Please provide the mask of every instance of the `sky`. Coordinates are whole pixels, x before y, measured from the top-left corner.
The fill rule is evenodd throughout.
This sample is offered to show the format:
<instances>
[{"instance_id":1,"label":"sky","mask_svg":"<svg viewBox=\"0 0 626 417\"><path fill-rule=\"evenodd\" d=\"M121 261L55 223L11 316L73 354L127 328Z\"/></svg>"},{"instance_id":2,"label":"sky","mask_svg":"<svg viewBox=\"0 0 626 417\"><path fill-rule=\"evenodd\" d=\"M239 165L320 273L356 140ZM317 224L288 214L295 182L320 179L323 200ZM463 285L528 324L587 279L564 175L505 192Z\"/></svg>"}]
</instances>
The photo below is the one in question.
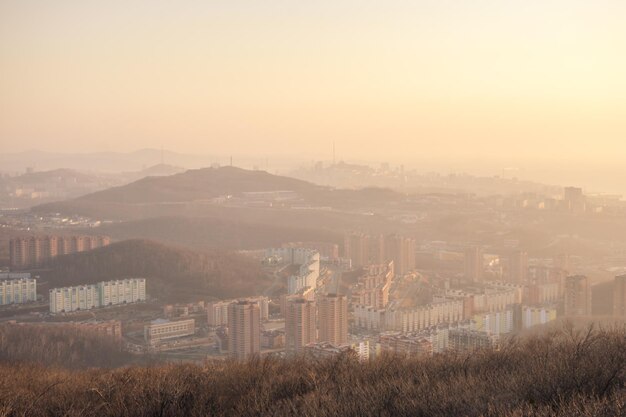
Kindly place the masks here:
<instances>
[{"instance_id":1,"label":"sky","mask_svg":"<svg viewBox=\"0 0 626 417\"><path fill-rule=\"evenodd\" d=\"M506 164L519 160L584 162L589 165L621 162L626 151L626 4L623 0L442 0L384 1L346 0L182 1L0 0L0 152L15 152L32 149L55 151L128 151L148 147L195 153L301 155L317 158L330 157L333 141L344 158L399 160L448 158L471 161L498 160Z\"/></svg>"}]
</instances>

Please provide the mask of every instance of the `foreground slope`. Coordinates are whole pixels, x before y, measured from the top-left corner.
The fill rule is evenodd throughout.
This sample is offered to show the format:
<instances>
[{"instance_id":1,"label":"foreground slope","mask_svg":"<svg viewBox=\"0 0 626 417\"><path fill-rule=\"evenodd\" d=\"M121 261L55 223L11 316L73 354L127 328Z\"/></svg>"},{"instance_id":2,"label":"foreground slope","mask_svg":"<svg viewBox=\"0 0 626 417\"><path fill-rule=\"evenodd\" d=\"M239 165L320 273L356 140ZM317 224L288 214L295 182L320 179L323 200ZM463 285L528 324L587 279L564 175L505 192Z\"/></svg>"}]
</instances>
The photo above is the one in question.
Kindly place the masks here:
<instances>
[{"instance_id":1,"label":"foreground slope","mask_svg":"<svg viewBox=\"0 0 626 417\"><path fill-rule=\"evenodd\" d=\"M216 250L204 252L197 252L182 248L169 246L146 240L128 240L90 251L57 257L49 263L41 274L42 281L47 281L51 287L90 283L124 277L147 277L147 294L165 300L177 300L196 299L200 297L225 297L251 295L265 286L266 277L262 274L258 262L235 253Z\"/></svg>"},{"instance_id":2,"label":"foreground slope","mask_svg":"<svg viewBox=\"0 0 626 417\"><path fill-rule=\"evenodd\" d=\"M133 367L110 371L100 370L73 372L30 365L0 364L0 414L7 416L19 415L40 416L56 415L111 416L254 416L262 415L339 416L620 416L626 415L626 334L623 329L578 334L561 329L548 335L515 342L498 351L483 351L471 355L451 354L422 359L407 359L388 357L362 364L348 356L325 360L291 360L265 359L242 364L216 361L202 366L173 365L145 368Z\"/></svg>"}]
</instances>

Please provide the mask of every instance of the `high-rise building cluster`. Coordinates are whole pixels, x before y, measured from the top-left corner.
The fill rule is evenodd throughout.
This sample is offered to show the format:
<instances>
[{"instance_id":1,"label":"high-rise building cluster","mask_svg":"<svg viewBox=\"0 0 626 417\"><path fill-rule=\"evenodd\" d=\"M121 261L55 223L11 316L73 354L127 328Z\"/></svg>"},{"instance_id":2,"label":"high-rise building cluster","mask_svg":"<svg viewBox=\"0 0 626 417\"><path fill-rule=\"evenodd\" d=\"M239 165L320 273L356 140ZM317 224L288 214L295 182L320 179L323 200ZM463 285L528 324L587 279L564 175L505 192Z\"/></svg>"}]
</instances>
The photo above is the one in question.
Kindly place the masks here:
<instances>
[{"instance_id":1,"label":"high-rise building cluster","mask_svg":"<svg viewBox=\"0 0 626 417\"><path fill-rule=\"evenodd\" d=\"M416 244L415 239L398 235L372 235L354 232L346 235L344 239L344 256L352 260L352 266L356 268L364 267L373 264L384 264L388 261L394 261L395 274L404 275L414 270L416 266Z\"/></svg>"},{"instance_id":2,"label":"high-rise building cluster","mask_svg":"<svg viewBox=\"0 0 626 417\"><path fill-rule=\"evenodd\" d=\"M478 283L483 282L484 270L484 256L482 248L478 247L470 247L465 250L464 265L465 275L465 279L469 282Z\"/></svg>"},{"instance_id":3,"label":"high-rise building cluster","mask_svg":"<svg viewBox=\"0 0 626 417\"><path fill-rule=\"evenodd\" d=\"M615 276L613 292L614 296L614 310L613 312L615 317L622 318L626 318L626 275Z\"/></svg>"},{"instance_id":4,"label":"high-rise building cluster","mask_svg":"<svg viewBox=\"0 0 626 417\"><path fill-rule=\"evenodd\" d=\"M317 281L320 276L320 254L317 250L298 247L289 247L285 248L271 248L266 251L266 259L274 259L278 262L288 264L299 265L299 269L298 273L293 275L288 278L288 294L296 294L307 288L315 290L317 286Z\"/></svg>"},{"instance_id":5,"label":"high-rise building cluster","mask_svg":"<svg viewBox=\"0 0 626 417\"><path fill-rule=\"evenodd\" d=\"M65 255L85 251L102 247L110 244L110 238L107 236L95 236L73 235L69 236L57 235L47 235L44 236L17 237L10 240L9 249L10 263L12 268L25 268L38 266L60 255Z\"/></svg>"},{"instance_id":6,"label":"high-rise building cluster","mask_svg":"<svg viewBox=\"0 0 626 417\"><path fill-rule=\"evenodd\" d=\"M37 278L31 278L31 273L0 273L0 305L16 304L20 304L37 301Z\"/></svg>"},{"instance_id":7,"label":"high-rise building cluster","mask_svg":"<svg viewBox=\"0 0 626 417\"><path fill-rule=\"evenodd\" d=\"M228 309L229 305L239 300L223 300L219 301L210 302L206 304L207 320L208 325L212 327L224 326L228 326ZM260 296L255 297L250 297L242 299L259 305L260 321L266 321L269 317L269 307L270 301L268 297Z\"/></svg>"},{"instance_id":8,"label":"high-rise building cluster","mask_svg":"<svg viewBox=\"0 0 626 417\"><path fill-rule=\"evenodd\" d=\"M352 295L353 303L358 305L369 306L379 309L383 308L388 304L391 285L395 274L393 261L389 261L386 265L371 265L365 268L366 274L358 278L358 282L352 289Z\"/></svg>"},{"instance_id":9,"label":"high-rise building cluster","mask_svg":"<svg viewBox=\"0 0 626 417\"><path fill-rule=\"evenodd\" d=\"M591 315L591 287L589 279L587 276L579 275L569 276L565 279L564 300L564 312L565 316L587 316Z\"/></svg>"},{"instance_id":10,"label":"high-rise building cluster","mask_svg":"<svg viewBox=\"0 0 626 417\"><path fill-rule=\"evenodd\" d=\"M88 284L69 287L53 288L49 292L50 313L64 313L81 310L87 310L95 308L139 302L146 300L146 278L128 278L128 279L105 281L94 284Z\"/></svg>"}]
</instances>

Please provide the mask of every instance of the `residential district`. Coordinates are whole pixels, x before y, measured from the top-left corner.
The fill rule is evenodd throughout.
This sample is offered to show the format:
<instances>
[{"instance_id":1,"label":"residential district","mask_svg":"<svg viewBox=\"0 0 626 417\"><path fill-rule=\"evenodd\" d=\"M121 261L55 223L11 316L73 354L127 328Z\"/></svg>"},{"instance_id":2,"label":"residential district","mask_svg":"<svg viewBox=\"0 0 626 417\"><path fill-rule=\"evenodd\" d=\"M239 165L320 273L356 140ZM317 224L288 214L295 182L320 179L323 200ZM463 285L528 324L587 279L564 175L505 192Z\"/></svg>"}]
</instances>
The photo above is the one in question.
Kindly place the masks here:
<instances>
[{"instance_id":1,"label":"residential district","mask_svg":"<svg viewBox=\"0 0 626 417\"><path fill-rule=\"evenodd\" d=\"M512 250L506 256L487 253L479 246L468 246L457 252L442 250L437 253L442 258L454 258L463 262L463 274L443 274L418 272L416 263L420 253L413 239L399 235L376 235L359 232L346 233L342 250L337 244L322 242L292 242L277 248L246 252L273 274L285 291L278 296L263 295L225 300L207 299L181 304L163 303L150 297L150 277L115 277L101 282L48 289L46 294L38 293L38 276L18 270L26 265L36 266L63 253L71 253L109 244L108 237L56 236L17 238L10 242L12 271L0 272L0 302L3 321L20 325L68 326L114 339L124 349L137 355L158 354L168 359L191 361L221 358L244 360L257 355L308 355L316 358L350 353L363 361L387 353L415 356L427 356L451 350L468 351L488 347L496 348L514 334L562 318L583 318L591 315L591 283L585 275L571 275L568 256L551 259L531 259L524 251ZM614 316L626 318L626 275L617 275L614 288Z\"/></svg>"}]
</instances>

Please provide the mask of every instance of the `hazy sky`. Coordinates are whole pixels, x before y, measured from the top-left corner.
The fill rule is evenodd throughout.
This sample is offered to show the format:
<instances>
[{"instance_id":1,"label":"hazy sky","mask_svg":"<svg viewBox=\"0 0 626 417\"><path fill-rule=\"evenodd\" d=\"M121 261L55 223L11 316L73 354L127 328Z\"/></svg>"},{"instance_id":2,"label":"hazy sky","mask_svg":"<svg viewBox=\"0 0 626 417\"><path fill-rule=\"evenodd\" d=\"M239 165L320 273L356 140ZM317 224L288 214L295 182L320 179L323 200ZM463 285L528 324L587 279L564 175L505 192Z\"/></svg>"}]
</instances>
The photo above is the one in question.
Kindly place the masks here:
<instances>
[{"instance_id":1,"label":"hazy sky","mask_svg":"<svg viewBox=\"0 0 626 417\"><path fill-rule=\"evenodd\" d=\"M343 155L381 159L451 155L457 157L515 157L619 159L626 153L626 0L548 0L396 1L332 0L176 1L0 0L0 153L35 148L49 150L128 150L160 146L184 152L309 154L314 157L329 155L334 140Z\"/></svg>"}]
</instances>

